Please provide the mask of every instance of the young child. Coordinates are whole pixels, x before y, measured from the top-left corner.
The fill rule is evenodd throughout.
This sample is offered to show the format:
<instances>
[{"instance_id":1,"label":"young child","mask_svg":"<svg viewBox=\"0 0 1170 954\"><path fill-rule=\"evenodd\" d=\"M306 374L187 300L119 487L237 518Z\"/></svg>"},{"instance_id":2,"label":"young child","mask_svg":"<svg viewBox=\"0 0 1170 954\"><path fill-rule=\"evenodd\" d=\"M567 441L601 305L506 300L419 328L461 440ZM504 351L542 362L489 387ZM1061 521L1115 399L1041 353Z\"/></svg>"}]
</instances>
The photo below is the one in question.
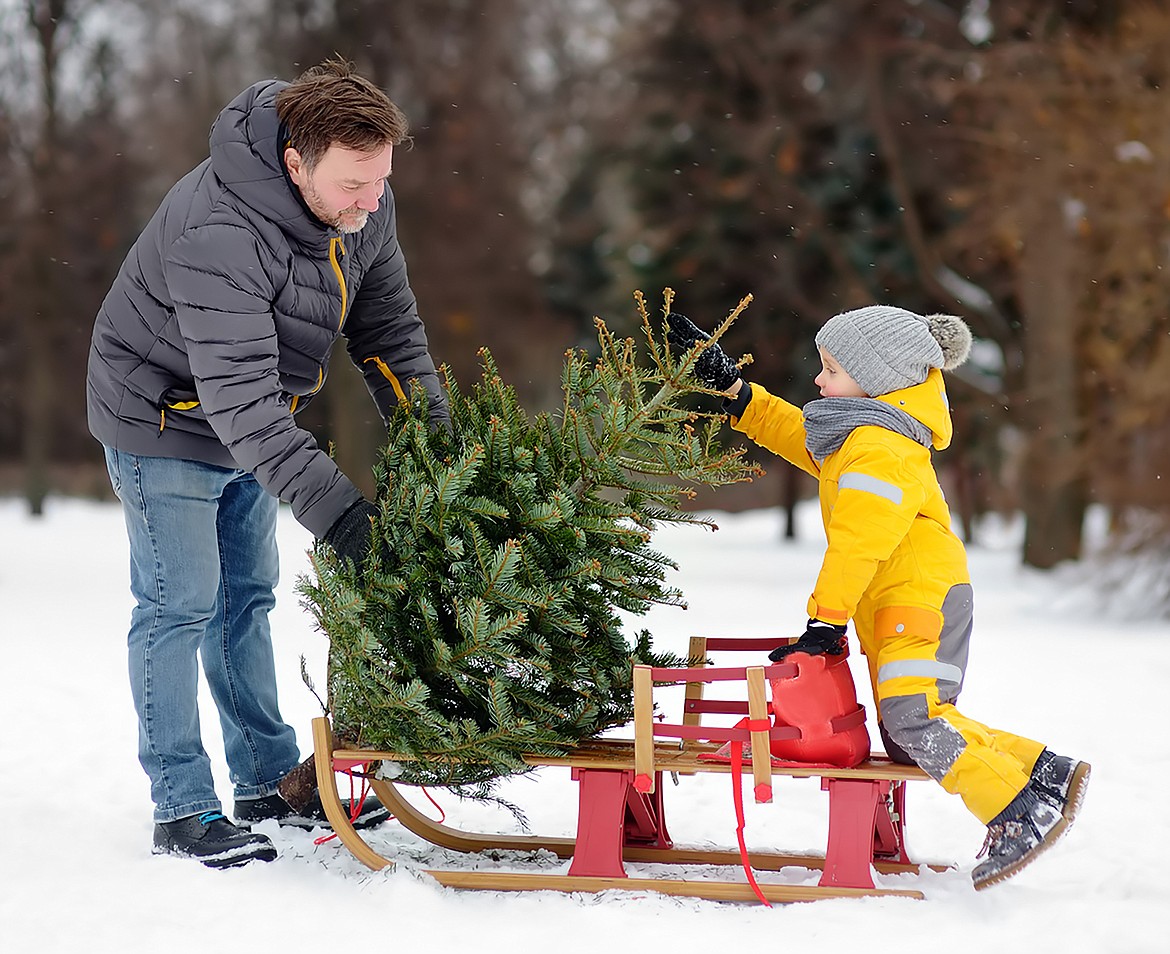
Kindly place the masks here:
<instances>
[{"instance_id":1,"label":"young child","mask_svg":"<svg viewBox=\"0 0 1170 954\"><path fill-rule=\"evenodd\" d=\"M874 304L830 318L815 337L823 368L814 380L822 397L799 408L746 381L716 342L697 358L693 372L705 385L730 395L724 406L735 429L817 478L828 547L808 606L809 622L800 639L770 654L775 661L792 652L840 654L845 651L847 622L851 619L868 665L884 747L894 761L916 763L988 826L987 837L972 876L977 890L1010 878L1053 844L1074 820L1088 784L1090 765L1051 753L1042 743L984 726L954 707L963 683L972 623L972 589L963 545L950 528L949 510L932 465L931 450L949 446L953 430L941 371L962 365L970 351L971 333L959 318L942 315L923 316L895 307ZM668 341L678 353L710 338L683 315L668 315Z\"/></svg>"}]
</instances>

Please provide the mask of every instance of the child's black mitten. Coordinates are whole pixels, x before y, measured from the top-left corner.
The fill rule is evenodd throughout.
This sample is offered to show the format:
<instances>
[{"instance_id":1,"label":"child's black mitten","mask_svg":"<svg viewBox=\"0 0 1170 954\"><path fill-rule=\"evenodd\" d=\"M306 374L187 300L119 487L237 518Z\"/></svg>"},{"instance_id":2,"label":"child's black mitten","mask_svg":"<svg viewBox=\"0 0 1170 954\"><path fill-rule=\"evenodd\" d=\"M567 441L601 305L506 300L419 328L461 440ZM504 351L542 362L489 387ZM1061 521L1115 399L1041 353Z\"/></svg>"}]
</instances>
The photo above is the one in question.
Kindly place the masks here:
<instances>
[{"instance_id":1,"label":"child's black mitten","mask_svg":"<svg viewBox=\"0 0 1170 954\"><path fill-rule=\"evenodd\" d=\"M740 376L739 369L716 342L704 350L694 363L693 374L698 380L713 390L726 391ZM709 339L710 335L700 329L685 316L671 311L666 317L668 328L667 341L678 352L685 353L698 343Z\"/></svg>"},{"instance_id":2,"label":"child's black mitten","mask_svg":"<svg viewBox=\"0 0 1170 954\"><path fill-rule=\"evenodd\" d=\"M817 619L809 619L805 632L795 642L779 647L771 652L768 658L774 662L779 662L792 653L802 652L812 655L822 654L839 655L846 651L846 626L833 624Z\"/></svg>"}]
</instances>

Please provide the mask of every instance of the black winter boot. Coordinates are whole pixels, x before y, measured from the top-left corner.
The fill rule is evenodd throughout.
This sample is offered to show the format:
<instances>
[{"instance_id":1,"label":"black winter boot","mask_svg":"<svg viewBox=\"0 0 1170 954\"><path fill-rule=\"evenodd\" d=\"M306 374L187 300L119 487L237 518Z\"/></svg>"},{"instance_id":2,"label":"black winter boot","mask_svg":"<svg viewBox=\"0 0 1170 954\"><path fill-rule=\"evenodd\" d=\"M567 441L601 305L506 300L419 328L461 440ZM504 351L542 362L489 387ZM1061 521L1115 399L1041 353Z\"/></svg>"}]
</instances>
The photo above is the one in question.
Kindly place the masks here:
<instances>
[{"instance_id":1,"label":"black winter boot","mask_svg":"<svg viewBox=\"0 0 1170 954\"><path fill-rule=\"evenodd\" d=\"M973 869L972 877L976 890L982 890L1012 877L1055 843L1071 825L1083 800L1091 769L1089 764L1054 755L1046 750L1038 760L1026 788L988 826L987 837L979 856L987 859Z\"/></svg>"},{"instance_id":2,"label":"black winter boot","mask_svg":"<svg viewBox=\"0 0 1170 954\"><path fill-rule=\"evenodd\" d=\"M1086 790L1092 766L1068 757L1056 755L1045 748L1033 768L1029 785L1038 795L1058 808L1067 822L1071 823L1080 807Z\"/></svg>"},{"instance_id":3,"label":"black winter boot","mask_svg":"<svg viewBox=\"0 0 1170 954\"><path fill-rule=\"evenodd\" d=\"M234 807L234 812L238 824L246 828L265 820L274 819L281 825L307 830L320 828L332 830L318 794L315 790L309 801L299 812L294 810L278 792L262 798L236 800ZM362 802L359 815L352 822L354 828L359 830L373 827L382 823L391 817L389 812L374 795L368 794ZM347 816L352 816L352 807L349 800L343 799L342 804Z\"/></svg>"},{"instance_id":4,"label":"black winter boot","mask_svg":"<svg viewBox=\"0 0 1170 954\"><path fill-rule=\"evenodd\" d=\"M251 833L232 824L220 811L207 811L175 821L155 824L153 854L171 854L193 858L212 868L224 868L242 865L253 860L269 862L276 858L277 852L270 839L264 835Z\"/></svg>"}]
</instances>

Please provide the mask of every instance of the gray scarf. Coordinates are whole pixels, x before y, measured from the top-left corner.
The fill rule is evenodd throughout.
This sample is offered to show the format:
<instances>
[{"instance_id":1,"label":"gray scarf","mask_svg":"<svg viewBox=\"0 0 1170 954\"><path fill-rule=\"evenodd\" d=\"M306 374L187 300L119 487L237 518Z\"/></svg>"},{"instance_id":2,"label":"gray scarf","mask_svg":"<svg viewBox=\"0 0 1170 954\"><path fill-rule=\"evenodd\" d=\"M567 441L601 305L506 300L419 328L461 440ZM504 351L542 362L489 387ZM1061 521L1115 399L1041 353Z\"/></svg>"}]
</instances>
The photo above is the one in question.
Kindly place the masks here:
<instances>
[{"instance_id":1,"label":"gray scarf","mask_svg":"<svg viewBox=\"0 0 1170 954\"><path fill-rule=\"evenodd\" d=\"M933 443L930 429L907 413L884 402L871 398L834 398L812 400L802 407L806 432L805 447L819 463L840 448L853 429L866 425L880 426L907 437L929 448Z\"/></svg>"}]
</instances>

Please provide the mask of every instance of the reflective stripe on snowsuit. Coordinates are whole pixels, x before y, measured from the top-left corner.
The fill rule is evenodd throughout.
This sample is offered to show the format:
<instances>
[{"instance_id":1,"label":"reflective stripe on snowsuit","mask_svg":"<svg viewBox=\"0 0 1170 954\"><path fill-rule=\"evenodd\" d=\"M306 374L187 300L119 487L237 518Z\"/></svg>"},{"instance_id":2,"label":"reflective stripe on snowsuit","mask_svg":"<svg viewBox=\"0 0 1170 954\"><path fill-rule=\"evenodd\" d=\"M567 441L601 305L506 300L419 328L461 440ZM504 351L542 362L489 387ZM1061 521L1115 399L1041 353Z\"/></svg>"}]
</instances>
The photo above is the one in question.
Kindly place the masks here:
<instances>
[{"instance_id":1,"label":"reflective stripe on snowsuit","mask_svg":"<svg viewBox=\"0 0 1170 954\"><path fill-rule=\"evenodd\" d=\"M934 472L929 449L884 427L864 426L854 429L841 447L819 463L807 452L802 411L753 383L750 403L732 427L819 479L820 504L827 537L826 553L808 607L809 616L841 624L852 618L868 667L883 736L893 757L903 752L951 793L959 794L970 811L986 824L1022 790L1043 747L1039 742L990 728L963 715L955 707L966 669L973 604L964 548L950 528L949 510ZM950 443L951 425L941 373L935 369L923 384L878 397L911 415L931 429L936 450Z\"/></svg>"}]
</instances>

